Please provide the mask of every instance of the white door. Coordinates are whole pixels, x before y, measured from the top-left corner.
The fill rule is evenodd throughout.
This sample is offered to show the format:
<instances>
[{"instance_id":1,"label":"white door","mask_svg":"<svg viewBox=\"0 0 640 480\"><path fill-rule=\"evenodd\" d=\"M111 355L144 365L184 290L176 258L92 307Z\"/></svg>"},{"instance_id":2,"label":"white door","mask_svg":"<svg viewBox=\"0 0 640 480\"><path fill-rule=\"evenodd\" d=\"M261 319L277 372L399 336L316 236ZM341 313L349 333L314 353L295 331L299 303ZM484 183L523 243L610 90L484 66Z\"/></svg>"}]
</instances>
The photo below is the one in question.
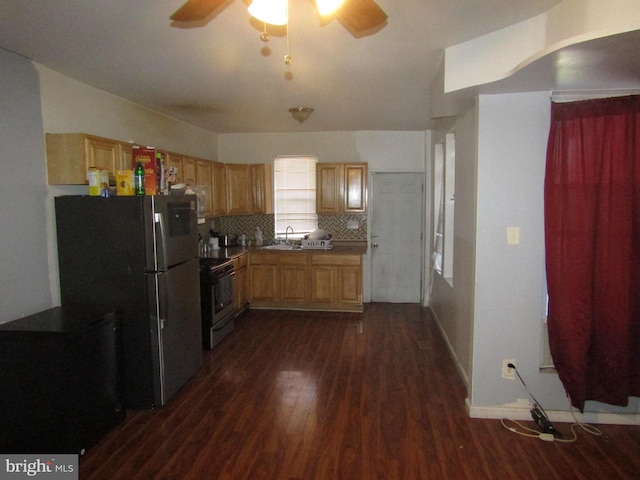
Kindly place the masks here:
<instances>
[{"instance_id":1,"label":"white door","mask_svg":"<svg viewBox=\"0 0 640 480\"><path fill-rule=\"evenodd\" d=\"M421 299L422 264L423 252L422 242L423 216L423 173L375 173L372 175L370 244L371 252L371 286L373 302L409 303L419 303Z\"/></svg>"}]
</instances>

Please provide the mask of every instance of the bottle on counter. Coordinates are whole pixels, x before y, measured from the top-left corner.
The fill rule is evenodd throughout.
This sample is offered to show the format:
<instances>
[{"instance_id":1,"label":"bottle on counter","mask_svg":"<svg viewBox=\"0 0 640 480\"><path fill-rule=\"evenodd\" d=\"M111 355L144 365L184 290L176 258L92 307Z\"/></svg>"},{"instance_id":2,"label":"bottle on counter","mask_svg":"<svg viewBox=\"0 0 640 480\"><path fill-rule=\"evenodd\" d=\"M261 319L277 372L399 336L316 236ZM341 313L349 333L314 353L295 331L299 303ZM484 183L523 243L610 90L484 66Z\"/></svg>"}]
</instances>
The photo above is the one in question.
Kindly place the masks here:
<instances>
[{"instance_id":1,"label":"bottle on counter","mask_svg":"<svg viewBox=\"0 0 640 480\"><path fill-rule=\"evenodd\" d=\"M141 162L137 162L136 166L134 170L134 191L135 195L145 195L145 173L144 168Z\"/></svg>"},{"instance_id":2,"label":"bottle on counter","mask_svg":"<svg viewBox=\"0 0 640 480\"><path fill-rule=\"evenodd\" d=\"M257 246L261 246L263 243L263 234L260 228L258 227L256 228L255 237L255 243Z\"/></svg>"}]
</instances>

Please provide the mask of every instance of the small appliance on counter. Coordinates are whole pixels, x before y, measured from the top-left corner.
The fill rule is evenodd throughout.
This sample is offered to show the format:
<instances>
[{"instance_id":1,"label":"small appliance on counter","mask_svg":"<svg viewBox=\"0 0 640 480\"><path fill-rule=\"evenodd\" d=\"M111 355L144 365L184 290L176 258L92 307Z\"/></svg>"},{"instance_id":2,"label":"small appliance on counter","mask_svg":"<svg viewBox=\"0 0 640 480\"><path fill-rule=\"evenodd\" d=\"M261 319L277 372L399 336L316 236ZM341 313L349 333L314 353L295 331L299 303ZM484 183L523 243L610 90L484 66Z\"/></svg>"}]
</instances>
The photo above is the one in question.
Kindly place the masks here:
<instances>
[{"instance_id":1,"label":"small appliance on counter","mask_svg":"<svg viewBox=\"0 0 640 480\"><path fill-rule=\"evenodd\" d=\"M238 244L238 238L237 234L225 234L211 230L210 229L210 234L211 238L217 238L219 247L222 248L222 247L237 246Z\"/></svg>"}]
</instances>

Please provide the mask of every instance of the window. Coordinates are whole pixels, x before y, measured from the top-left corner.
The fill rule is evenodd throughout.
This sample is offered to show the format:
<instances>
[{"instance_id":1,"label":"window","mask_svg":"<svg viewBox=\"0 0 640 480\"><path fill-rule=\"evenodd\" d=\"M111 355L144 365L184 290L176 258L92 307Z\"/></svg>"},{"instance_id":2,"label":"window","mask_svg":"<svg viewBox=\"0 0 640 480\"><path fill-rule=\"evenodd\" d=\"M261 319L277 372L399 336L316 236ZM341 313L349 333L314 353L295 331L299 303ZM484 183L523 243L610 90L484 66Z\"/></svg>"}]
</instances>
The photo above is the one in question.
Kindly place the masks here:
<instances>
[{"instance_id":1,"label":"window","mask_svg":"<svg viewBox=\"0 0 640 480\"><path fill-rule=\"evenodd\" d=\"M453 132L445 135L445 140L435 145L434 177L435 181L434 190L434 204L438 210L434 218L434 228L433 267L436 272L451 282L453 275L453 243L455 188L455 138Z\"/></svg>"},{"instance_id":2,"label":"window","mask_svg":"<svg viewBox=\"0 0 640 480\"><path fill-rule=\"evenodd\" d=\"M293 238L300 238L317 228L318 220L316 209L316 157L303 157L277 156L274 161L274 193L275 231L276 237L285 236L287 227L291 227L294 232ZM293 237L289 233L289 238Z\"/></svg>"}]
</instances>

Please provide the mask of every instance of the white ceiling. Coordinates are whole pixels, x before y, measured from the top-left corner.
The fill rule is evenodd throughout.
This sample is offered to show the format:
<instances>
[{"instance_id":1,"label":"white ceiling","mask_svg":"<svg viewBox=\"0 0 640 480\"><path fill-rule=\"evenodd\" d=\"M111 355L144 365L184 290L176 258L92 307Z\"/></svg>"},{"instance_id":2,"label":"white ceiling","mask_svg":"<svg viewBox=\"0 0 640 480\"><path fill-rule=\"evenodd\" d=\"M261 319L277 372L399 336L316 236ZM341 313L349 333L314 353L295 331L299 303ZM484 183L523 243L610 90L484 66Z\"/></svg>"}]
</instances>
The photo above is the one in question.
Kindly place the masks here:
<instances>
[{"instance_id":1,"label":"white ceiling","mask_svg":"<svg viewBox=\"0 0 640 480\"><path fill-rule=\"evenodd\" d=\"M232 0L215 16L198 26L174 25L168 18L184 0L0 0L0 46L67 76L215 132L280 132L358 130L425 130L431 127L430 88L445 47L453 46L545 12L561 0L376 0L389 17L386 25L374 34L355 39L337 20L321 25L309 0L290 0L290 40L293 65L285 66L286 40L279 32L273 31L269 44L258 39L262 25L251 23L244 0ZM550 88L557 62L548 60L518 74L527 89ZM626 46L624 61L615 61L609 68L622 64L636 68L639 63L629 62L630 55L637 60L638 35L621 39ZM295 106L309 106L316 109L309 120L302 125L292 119L287 110ZM605 51L617 51L618 44L610 39ZM517 91L518 83L511 79L507 89Z\"/></svg>"}]
</instances>

